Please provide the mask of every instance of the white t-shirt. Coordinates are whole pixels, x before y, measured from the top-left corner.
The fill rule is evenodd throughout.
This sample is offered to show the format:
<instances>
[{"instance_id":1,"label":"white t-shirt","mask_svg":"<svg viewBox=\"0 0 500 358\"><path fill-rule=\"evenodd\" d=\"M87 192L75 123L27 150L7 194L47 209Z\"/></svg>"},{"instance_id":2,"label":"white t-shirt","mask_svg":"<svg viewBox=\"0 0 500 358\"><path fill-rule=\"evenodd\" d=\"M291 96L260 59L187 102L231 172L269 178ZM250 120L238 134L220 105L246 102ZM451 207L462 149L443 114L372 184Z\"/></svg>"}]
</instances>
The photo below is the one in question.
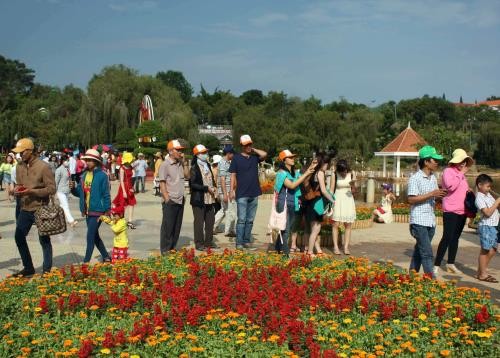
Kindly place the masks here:
<instances>
[{"instance_id":1,"label":"white t-shirt","mask_svg":"<svg viewBox=\"0 0 500 358\"><path fill-rule=\"evenodd\" d=\"M499 222L499 213L496 209L491 216L487 217L482 213L481 209L492 207L496 201L490 193L484 194L480 192L477 192L476 197L475 203L479 211L480 211L481 217L479 225L483 225L497 227Z\"/></svg>"}]
</instances>

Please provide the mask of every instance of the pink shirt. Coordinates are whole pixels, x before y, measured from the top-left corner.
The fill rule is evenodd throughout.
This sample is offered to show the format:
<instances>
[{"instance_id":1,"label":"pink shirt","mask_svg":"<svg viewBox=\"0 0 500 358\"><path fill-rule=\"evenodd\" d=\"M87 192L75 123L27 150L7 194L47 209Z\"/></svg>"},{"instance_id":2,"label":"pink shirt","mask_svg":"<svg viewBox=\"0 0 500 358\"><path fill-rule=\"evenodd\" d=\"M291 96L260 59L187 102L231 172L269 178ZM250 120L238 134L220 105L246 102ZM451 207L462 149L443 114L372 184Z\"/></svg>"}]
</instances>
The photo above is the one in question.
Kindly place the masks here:
<instances>
[{"instance_id":1,"label":"pink shirt","mask_svg":"<svg viewBox=\"0 0 500 358\"><path fill-rule=\"evenodd\" d=\"M444 212L450 212L461 215L465 213L465 207L464 203L467 191L469 190L469 186L464 174L459 170L455 167L447 167L444 171L442 177L442 185L443 189L447 189L448 193L443 199L442 204Z\"/></svg>"}]
</instances>

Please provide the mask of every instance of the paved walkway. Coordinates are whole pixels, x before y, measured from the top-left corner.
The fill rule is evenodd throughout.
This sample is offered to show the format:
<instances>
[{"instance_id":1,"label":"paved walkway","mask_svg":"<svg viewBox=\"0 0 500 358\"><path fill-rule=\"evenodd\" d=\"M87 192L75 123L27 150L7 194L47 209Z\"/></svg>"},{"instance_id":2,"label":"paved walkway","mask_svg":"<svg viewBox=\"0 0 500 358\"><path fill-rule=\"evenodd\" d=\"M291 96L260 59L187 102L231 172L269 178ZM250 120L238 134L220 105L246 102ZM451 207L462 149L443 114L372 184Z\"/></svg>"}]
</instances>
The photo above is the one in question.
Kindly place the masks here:
<instances>
[{"instance_id":1,"label":"paved walkway","mask_svg":"<svg viewBox=\"0 0 500 358\"><path fill-rule=\"evenodd\" d=\"M363 256L375 261L391 261L396 265L404 268L408 267L415 239L410 237L407 224L394 223L389 225L376 225L368 229L353 230L351 253L358 256ZM161 200L150 191L137 195L138 202L135 215L137 230L129 230L130 252L132 257L143 258L159 254L159 236L161 221ZM442 280L456 280L459 286L471 286L490 291L494 302L500 305L500 284L495 284L480 282L474 278L477 267L477 258L479 250L479 239L475 233L466 228L462 236L456 266L465 273L461 275L442 274ZM0 242L0 279L22 268L14 238L15 225L14 216L15 205L5 200L5 192L0 192L0 228L3 238ZM82 262L86 244L85 236L86 232L85 222L81 222L75 229L69 229L65 234L53 236L54 265L59 266ZM253 231L255 243L259 250L264 251L269 247L269 237L265 233L271 205L271 200L260 200ZM193 247L193 218L190 205L186 205L179 247ZM27 238L37 272L41 272L42 256L35 226ZM112 248L112 232L104 223L100 231L108 250ZM234 242L221 235L216 235L216 243L222 248L234 249ZM500 261L497 255L492 261L490 270L492 275L500 280ZM433 246L435 251L442 233L442 227L438 226ZM79 217L76 198L69 203L75 217ZM117 185L115 181L112 185L112 196L116 193ZM332 256L332 259L342 259L346 256ZM95 249L94 260L98 260L98 253Z\"/></svg>"}]
</instances>

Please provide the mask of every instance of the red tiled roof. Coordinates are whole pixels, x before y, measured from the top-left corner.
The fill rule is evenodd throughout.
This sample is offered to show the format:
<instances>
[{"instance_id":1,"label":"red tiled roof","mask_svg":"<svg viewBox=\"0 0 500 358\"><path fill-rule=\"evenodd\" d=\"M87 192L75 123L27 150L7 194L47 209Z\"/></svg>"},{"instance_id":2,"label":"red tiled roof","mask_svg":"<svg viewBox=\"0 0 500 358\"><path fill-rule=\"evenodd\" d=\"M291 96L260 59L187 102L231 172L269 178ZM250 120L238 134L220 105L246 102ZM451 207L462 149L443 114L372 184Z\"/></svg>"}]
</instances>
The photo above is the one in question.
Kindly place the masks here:
<instances>
[{"instance_id":1,"label":"red tiled roof","mask_svg":"<svg viewBox=\"0 0 500 358\"><path fill-rule=\"evenodd\" d=\"M483 101L478 103L478 105L496 106L500 106L500 100L492 100L490 101Z\"/></svg>"},{"instance_id":2,"label":"red tiled roof","mask_svg":"<svg viewBox=\"0 0 500 358\"><path fill-rule=\"evenodd\" d=\"M428 143L415 131L409 126L403 131L392 141L384 148L380 152L417 152L419 147Z\"/></svg>"}]
</instances>

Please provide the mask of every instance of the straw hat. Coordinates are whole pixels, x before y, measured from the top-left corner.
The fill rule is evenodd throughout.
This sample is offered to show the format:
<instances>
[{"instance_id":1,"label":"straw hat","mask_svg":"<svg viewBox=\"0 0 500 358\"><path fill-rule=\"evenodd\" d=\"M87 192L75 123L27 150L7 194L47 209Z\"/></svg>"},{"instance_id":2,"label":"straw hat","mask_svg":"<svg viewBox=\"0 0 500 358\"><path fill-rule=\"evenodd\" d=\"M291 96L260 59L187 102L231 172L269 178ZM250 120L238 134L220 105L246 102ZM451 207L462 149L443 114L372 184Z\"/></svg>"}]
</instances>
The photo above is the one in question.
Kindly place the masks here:
<instances>
[{"instance_id":1,"label":"straw hat","mask_svg":"<svg viewBox=\"0 0 500 358\"><path fill-rule=\"evenodd\" d=\"M467 154L465 150L458 148L453 152L452 157L452 158L449 162L449 164L459 164L465 161L467 161L466 165L469 167L474 163L473 159Z\"/></svg>"}]
</instances>

